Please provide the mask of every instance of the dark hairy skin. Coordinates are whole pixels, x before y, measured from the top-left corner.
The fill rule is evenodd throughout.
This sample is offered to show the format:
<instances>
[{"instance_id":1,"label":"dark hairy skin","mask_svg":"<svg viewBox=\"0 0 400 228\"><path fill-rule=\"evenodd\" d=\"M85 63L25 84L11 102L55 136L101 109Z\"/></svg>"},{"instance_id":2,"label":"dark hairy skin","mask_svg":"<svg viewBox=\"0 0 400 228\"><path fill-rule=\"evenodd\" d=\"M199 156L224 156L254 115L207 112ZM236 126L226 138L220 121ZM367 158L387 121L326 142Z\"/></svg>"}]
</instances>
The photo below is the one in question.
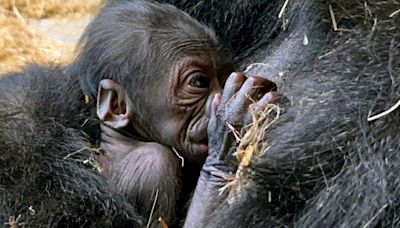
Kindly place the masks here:
<instances>
[{"instance_id":1,"label":"dark hairy skin","mask_svg":"<svg viewBox=\"0 0 400 228\"><path fill-rule=\"evenodd\" d=\"M249 106L254 100L259 109L280 99L273 82L260 77L247 77L242 73L231 73L234 69L228 55L210 30L186 14L169 5L136 1L122 4L106 5L89 25L81 39L76 60L64 67L30 65L23 71L3 76L0 80L0 130L0 224L18 224L33 227L116 227L159 226L158 218L173 227L185 216L185 208L196 183L200 169L210 150L215 156L217 147L233 145L231 141L224 141L220 134L228 135L227 121L239 128L250 122ZM217 107L227 106L223 116L216 115Z\"/></svg>"},{"instance_id":2,"label":"dark hairy skin","mask_svg":"<svg viewBox=\"0 0 400 228\"><path fill-rule=\"evenodd\" d=\"M75 153L83 148L92 147L95 142L91 141L92 135L97 135L98 123L90 106L86 105L84 97L78 81L65 76L60 68L53 66L43 66L31 65L22 72L6 75L0 79L1 92L0 139L0 168L0 225L8 228L13 221L12 216L28 227L73 227L82 226L105 227L109 226L126 227L139 226L144 223L146 219L140 217L132 206L127 203L125 198L118 194L113 186L107 183L106 179L84 161L90 159L88 152ZM75 154L68 159L63 159L70 154Z\"/></svg>"}]
</instances>

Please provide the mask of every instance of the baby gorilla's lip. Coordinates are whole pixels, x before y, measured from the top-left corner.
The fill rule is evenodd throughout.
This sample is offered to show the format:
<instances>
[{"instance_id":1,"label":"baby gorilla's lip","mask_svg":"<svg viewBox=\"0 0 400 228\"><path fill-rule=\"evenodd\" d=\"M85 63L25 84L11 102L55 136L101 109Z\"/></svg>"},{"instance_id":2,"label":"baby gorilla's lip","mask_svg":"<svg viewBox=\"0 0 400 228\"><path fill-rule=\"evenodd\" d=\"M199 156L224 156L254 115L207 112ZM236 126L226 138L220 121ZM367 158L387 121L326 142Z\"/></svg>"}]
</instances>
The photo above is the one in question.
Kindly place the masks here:
<instances>
[{"instance_id":1,"label":"baby gorilla's lip","mask_svg":"<svg viewBox=\"0 0 400 228\"><path fill-rule=\"evenodd\" d=\"M202 159L206 157L208 153L208 139L207 128L209 119L205 116L203 116L203 117L199 119L191 129L189 137L190 142L191 146L192 152L196 157L201 157Z\"/></svg>"}]
</instances>

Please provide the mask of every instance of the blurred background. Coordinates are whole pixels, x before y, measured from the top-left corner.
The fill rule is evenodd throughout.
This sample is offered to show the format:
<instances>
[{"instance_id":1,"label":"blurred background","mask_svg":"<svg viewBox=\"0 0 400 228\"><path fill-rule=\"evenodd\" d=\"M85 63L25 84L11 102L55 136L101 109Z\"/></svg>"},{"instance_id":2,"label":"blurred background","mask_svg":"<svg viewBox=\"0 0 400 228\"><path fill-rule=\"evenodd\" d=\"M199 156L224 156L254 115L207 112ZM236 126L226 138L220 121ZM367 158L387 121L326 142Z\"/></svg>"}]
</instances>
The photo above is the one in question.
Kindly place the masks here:
<instances>
[{"instance_id":1,"label":"blurred background","mask_svg":"<svg viewBox=\"0 0 400 228\"><path fill-rule=\"evenodd\" d=\"M34 61L41 63L51 62L60 63L68 62L72 58L75 45L79 38L81 33L91 18L96 12L100 4L100 0L0 0L0 74L20 69L27 63Z\"/></svg>"}]
</instances>

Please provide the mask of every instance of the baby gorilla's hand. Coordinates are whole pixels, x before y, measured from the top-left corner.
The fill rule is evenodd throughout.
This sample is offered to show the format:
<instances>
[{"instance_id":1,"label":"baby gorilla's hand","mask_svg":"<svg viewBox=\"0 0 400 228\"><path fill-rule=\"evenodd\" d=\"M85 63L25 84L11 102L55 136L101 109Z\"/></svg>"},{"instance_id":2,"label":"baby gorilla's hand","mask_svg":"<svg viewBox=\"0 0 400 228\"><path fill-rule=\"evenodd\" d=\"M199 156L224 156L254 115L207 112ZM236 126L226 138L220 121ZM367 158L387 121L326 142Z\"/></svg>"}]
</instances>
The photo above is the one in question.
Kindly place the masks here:
<instances>
[{"instance_id":1,"label":"baby gorilla's hand","mask_svg":"<svg viewBox=\"0 0 400 228\"><path fill-rule=\"evenodd\" d=\"M264 78L258 77L247 77L242 73L232 73L226 83L222 96L218 94L215 96L211 106L210 120L208 128L209 146L209 155L203 168L203 171L210 175L211 181L221 182L225 182L229 175L235 172L237 168L237 161L235 157L231 155L236 151L237 143L233 133L233 128L239 131L243 127L251 122L251 111L249 106L255 102L255 111L257 112L264 109L268 103L278 103L280 95L276 92L272 90L276 88L274 83Z\"/></svg>"},{"instance_id":2,"label":"baby gorilla's hand","mask_svg":"<svg viewBox=\"0 0 400 228\"><path fill-rule=\"evenodd\" d=\"M280 95L276 92L271 90L275 89L275 84L269 80L259 77L247 77L242 73L232 73L227 81L222 95L216 94L212 102L210 113L210 121L208 127L208 139L209 153L200 175L185 224L185 227L207 227L207 218L217 207L223 203L227 196L225 195L220 195L218 190L225 186L236 171L238 167L238 163L236 157L232 156L236 149L237 143L232 131L232 127L238 130L250 123L251 119L251 111L249 106L255 102L255 111L257 112L264 109L268 103L275 103L279 101Z\"/></svg>"}]
</instances>

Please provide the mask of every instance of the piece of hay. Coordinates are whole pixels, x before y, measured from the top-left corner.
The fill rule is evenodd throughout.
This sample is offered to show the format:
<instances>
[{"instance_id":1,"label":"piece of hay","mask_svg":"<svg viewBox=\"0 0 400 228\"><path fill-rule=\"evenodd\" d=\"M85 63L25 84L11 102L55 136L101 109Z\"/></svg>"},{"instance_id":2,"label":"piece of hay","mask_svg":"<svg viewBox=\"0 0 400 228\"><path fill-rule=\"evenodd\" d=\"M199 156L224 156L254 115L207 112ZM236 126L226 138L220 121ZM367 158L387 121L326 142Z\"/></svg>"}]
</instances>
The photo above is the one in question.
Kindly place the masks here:
<instances>
[{"instance_id":1,"label":"piece of hay","mask_svg":"<svg viewBox=\"0 0 400 228\"><path fill-rule=\"evenodd\" d=\"M398 14L400 14L400 9L399 9L395 11L388 16L392 18L394 17Z\"/></svg>"},{"instance_id":2,"label":"piece of hay","mask_svg":"<svg viewBox=\"0 0 400 228\"><path fill-rule=\"evenodd\" d=\"M159 217L158 220L162 228L168 228L169 227L165 221L162 217Z\"/></svg>"},{"instance_id":3,"label":"piece of hay","mask_svg":"<svg viewBox=\"0 0 400 228\"><path fill-rule=\"evenodd\" d=\"M5 223L5 225L7 225L11 228L16 228L21 227L26 225L26 223L24 222L20 222L22 216L20 215L17 216L19 217L11 216L10 215L8 222Z\"/></svg>"},{"instance_id":4,"label":"piece of hay","mask_svg":"<svg viewBox=\"0 0 400 228\"><path fill-rule=\"evenodd\" d=\"M159 190L157 189L155 194L155 198L153 202L152 208L149 216L148 222L146 228L149 228L151 224L151 222L155 208L158 198L159 192Z\"/></svg>"},{"instance_id":5,"label":"piece of hay","mask_svg":"<svg viewBox=\"0 0 400 228\"><path fill-rule=\"evenodd\" d=\"M400 107L400 99L397 103L387 110L383 112L378 114L371 117L368 117L367 119L369 122L372 121L376 120L380 118L389 114L394 111Z\"/></svg>"},{"instance_id":6,"label":"piece of hay","mask_svg":"<svg viewBox=\"0 0 400 228\"><path fill-rule=\"evenodd\" d=\"M220 194L229 188L230 190L228 198L228 202L233 202L236 194L240 193L242 187L246 181L244 174L245 169L250 166L251 162L257 157L262 155L268 150L268 146L263 142L265 131L279 118L281 110L279 106L274 104L268 104L263 111L257 112L255 110L255 103L249 106L252 114L252 123L245 127L241 130L241 134L236 135L244 135L239 140L239 144L235 153L235 155L239 163L239 165L235 175L235 178L226 185L219 190Z\"/></svg>"}]
</instances>

